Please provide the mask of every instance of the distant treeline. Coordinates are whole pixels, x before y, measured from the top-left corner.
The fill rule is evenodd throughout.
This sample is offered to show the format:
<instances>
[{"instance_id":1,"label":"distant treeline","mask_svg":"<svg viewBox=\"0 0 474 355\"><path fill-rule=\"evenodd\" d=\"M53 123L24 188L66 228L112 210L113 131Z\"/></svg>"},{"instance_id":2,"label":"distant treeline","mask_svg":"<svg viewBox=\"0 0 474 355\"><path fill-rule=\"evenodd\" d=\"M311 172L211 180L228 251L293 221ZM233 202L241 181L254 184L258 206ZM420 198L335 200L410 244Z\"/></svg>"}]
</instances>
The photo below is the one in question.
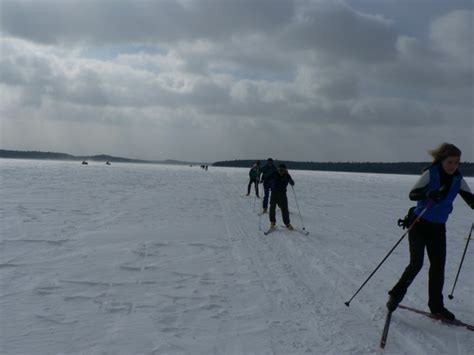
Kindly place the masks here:
<instances>
[{"instance_id":1,"label":"distant treeline","mask_svg":"<svg viewBox=\"0 0 474 355\"><path fill-rule=\"evenodd\" d=\"M124 158L101 154L102 155L84 156L76 156L64 153L34 151L26 151L6 150L0 149L0 158L21 159L32 159L55 160L69 160L78 161L87 160L105 162L107 161L112 162L133 163L152 164L170 164L179 165L200 164L202 163L189 162L185 162L174 160L155 161L134 159Z\"/></svg>"},{"instance_id":2,"label":"distant treeline","mask_svg":"<svg viewBox=\"0 0 474 355\"><path fill-rule=\"evenodd\" d=\"M69 154L63 153L50 152L30 151L0 150L0 158L25 159L36 159L59 160L90 160L101 161L124 162L143 162L143 161L131 159L110 156L108 155L82 156L74 156Z\"/></svg>"},{"instance_id":3,"label":"distant treeline","mask_svg":"<svg viewBox=\"0 0 474 355\"><path fill-rule=\"evenodd\" d=\"M39 159L62 160L77 160L78 158L68 154L63 153L49 152L25 151L4 150L0 150L0 158L24 159Z\"/></svg>"},{"instance_id":4,"label":"distant treeline","mask_svg":"<svg viewBox=\"0 0 474 355\"><path fill-rule=\"evenodd\" d=\"M284 162L290 170L307 170L328 171L374 173L395 174L410 174L417 175L421 173L423 169L429 166L431 162L399 162L395 163L373 162L307 162L285 161L274 161L275 166ZM232 161L225 161L215 162L212 166L227 167L245 167L249 168L254 164L256 160L234 160ZM474 176L474 163L462 163L460 169L464 176ZM266 164L266 160L260 160L261 167Z\"/></svg>"}]
</instances>

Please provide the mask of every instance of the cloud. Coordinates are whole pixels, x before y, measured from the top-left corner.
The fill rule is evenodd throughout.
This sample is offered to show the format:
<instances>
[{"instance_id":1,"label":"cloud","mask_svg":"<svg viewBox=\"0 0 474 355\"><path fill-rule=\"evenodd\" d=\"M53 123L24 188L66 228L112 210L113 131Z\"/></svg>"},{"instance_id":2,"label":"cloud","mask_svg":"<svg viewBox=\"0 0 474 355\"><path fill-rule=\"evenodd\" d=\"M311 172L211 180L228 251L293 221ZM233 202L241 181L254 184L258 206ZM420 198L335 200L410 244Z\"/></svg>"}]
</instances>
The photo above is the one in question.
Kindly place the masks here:
<instances>
[{"instance_id":1,"label":"cloud","mask_svg":"<svg viewBox=\"0 0 474 355\"><path fill-rule=\"evenodd\" d=\"M232 0L177 1L168 0L158 1L145 0L141 1L125 1L105 0L101 1L83 0L68 0L64 1L44 0L39 2L24 0L3 0L2 4L1 27L2 31L12 36L46 44L69 44L92 43L97 44L139 42L163 42L168 43L186 40L195 40L203 38L218 40L224 40L241 33L262 32L270 33L293 15L293 2L285 0L244 0L236 1Z\"/></svg>"},{"instance_id":2,"label":"cloud","mask_svg":"<svg viewBox=\"0 0 474 355\"><path fill-rule=\"evenodd\" d=\"M434 44L435 48L457 61L461 65L472 68L472 62L474 58L474 42L473 37L474 11L462 10L457 10L443 16L433 21L430 27L430 38Z\"/></svg>"},{"instance_id":3,"label":"cloud","mask_svg":"<svg viewBox=\"0 0 474 355\"><path fill-rule=\"evenodd\" d=\"M356 11L340 1L330 2L317 1L308 3L300 8L293 21L289 23L281 36L283 41L291 48L298 50L304 50L321 51L324 56L328 56L332 59L336 58L340 61L352 61L356 60L373 62L388 60L393 57L395 51L396 33L392 26L392 22L379 16L364 14Z\"/></svg>"},{"instance_id":4,"label":"cloud","mask_svg":"<svg viewBox=\"0 0 474 355\"><path fill-rule=\"evenodd\" d=\"M70 133L81 124L81 131L110 132L109 138L101 142L96 133L88 135L86 144L76 144L72 147L94 147L98 150L105 144L128 156L156 151L165 152L170 158L197 159L200 154L210 160L255 156L255 151L291 159L368 159L367 149L357 149L357 142L364 141L364 146L393 144L396 149L375 149L370 158L399 160L418 147L419 141L414 133L431 132L434 138L444 141L443 134L458 128L459 134L450 134L461 142L471 142L474 71L472 65L472 11L457 10L432 19L416 35L401 34L395 19L358 11L343 1L296 0L292 1L214 1L75 1L6 1L2 1L1 22L0 93L2 97L0 108L4 142L27 142L15 124L38 127L78 139L79 135ZM407 129L412 142L399 150L396 137L406 136ZM67 139L50 140L67 147ZM139 147L130 147L133 139Z\"/></svg>"}]
</instances>

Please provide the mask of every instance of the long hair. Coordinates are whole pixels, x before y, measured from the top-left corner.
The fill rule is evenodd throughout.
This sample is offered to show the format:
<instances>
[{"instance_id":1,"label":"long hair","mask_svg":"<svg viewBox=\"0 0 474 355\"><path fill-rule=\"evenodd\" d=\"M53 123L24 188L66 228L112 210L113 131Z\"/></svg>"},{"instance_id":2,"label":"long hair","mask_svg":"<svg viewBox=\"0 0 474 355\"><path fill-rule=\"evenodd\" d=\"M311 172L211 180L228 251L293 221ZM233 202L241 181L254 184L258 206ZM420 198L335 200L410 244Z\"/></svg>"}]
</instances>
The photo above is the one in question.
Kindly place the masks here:
<instances>
[{"instance_id":1,"label":"long hair","mask_svg":"<svg viewBox=\"0 0 474 355\"><path fill-rule=\"evenodd\" d=\"M460 157L462 153L460 149L453 144L447 143L446 142L441 144L436 148L427 152L432 156L433 160L433 164L438 164L448 157Z\"/></svg>"}]
</instances>

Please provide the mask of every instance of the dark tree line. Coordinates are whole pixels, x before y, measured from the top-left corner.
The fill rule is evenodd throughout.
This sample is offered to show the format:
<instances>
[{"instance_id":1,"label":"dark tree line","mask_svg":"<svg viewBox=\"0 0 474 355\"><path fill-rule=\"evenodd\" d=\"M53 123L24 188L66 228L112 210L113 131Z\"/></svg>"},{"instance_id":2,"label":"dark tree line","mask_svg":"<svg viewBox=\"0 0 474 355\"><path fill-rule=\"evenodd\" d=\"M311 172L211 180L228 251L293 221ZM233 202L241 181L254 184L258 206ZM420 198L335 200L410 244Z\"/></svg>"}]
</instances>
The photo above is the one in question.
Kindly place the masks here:
<instances>
[{"instance_id":1,"label":"dark tree line","mask_svg":"<svg viewBox=\"0 0 474 355\"><path fill-rule=\"evenodd\" d=\"M394 163L374 162L307 162L285 161L284 162L289 169L298 170L308 170L329 171L350 172L373 173L398 174L409 174L418 175L431 164L428 162L398 162ZM255 162L257 160L234 160L232 161L222 161L214 163L213 166L228 167L246 167L250 168ZM464 176L474 176L474 163L461 163L460 170ZM261 164L266 164L266 159L260 160ZM278 165L280 161L274 161L274 164Z\"/></svg>"},{"instance_id":2,"label":"dark tree line","mask_svg":"<svg viewBox=\"0 0 474 355\"><path fill-rule=\"evenodd\" d=\"M38 159L61 160L77 160L78 158L69 154L52 152L27 151L4 150L0 150L0 158L23 159Z\"/></svg>"},{"instance_id":3,"label":"dark tree line","mask_svg":"<svg viewBox=\"0 0 474 355\"><path fill-rule=\"evenodd\" d=\"M80 156L74 156L69 154L52 152L30 151L0 150L0 158L23 159L34 159L57 160L86 160L103 161L126 162L145 162L139 160L115 157L108 155Z\"/></svg>"}]
</instances>

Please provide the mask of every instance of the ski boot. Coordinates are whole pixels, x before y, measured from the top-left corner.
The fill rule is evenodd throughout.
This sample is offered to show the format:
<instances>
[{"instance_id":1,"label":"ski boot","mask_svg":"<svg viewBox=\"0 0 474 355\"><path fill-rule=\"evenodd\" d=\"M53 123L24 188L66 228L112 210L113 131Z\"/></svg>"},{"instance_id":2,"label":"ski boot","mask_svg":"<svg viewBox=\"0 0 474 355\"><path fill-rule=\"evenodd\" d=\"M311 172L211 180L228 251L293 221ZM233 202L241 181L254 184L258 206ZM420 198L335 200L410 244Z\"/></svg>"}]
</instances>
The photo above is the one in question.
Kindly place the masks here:
<instances>
[{"instance_id":1,"label":"ski boot","mask_svg":"<svg viewBox=\"0 0 474 355\"><path fill-rule=\"evenodd\" d=\"M395 311L398 307L399 303L401 302L402 298L393 296L394 295L389 295L389 298L386 304L387 309L388 307L389 312L391 312Z\"/></svg>"},{"instance_id":2,"label":"ski boot","mask_svg":"<svg viewBox=\"0 0 474 355\"><path fill-rule=\"evenodd\" d=\"M433 315L442 319L450 320L451 321L455 320L455 315L444 307L443 307L440 309L435 311L431 310L431 312Z\"/></svg>"},{"instance_id":3,"label":"ski boot","mask_svg":"<svg viewBox=\"0 0 474 355\"><path fill-rule=\"evenodd\" d=\"M287 225L286 223L286 228L289 230L294 230L294 228L289 222Z\"/></svg>"}]
</instances>

